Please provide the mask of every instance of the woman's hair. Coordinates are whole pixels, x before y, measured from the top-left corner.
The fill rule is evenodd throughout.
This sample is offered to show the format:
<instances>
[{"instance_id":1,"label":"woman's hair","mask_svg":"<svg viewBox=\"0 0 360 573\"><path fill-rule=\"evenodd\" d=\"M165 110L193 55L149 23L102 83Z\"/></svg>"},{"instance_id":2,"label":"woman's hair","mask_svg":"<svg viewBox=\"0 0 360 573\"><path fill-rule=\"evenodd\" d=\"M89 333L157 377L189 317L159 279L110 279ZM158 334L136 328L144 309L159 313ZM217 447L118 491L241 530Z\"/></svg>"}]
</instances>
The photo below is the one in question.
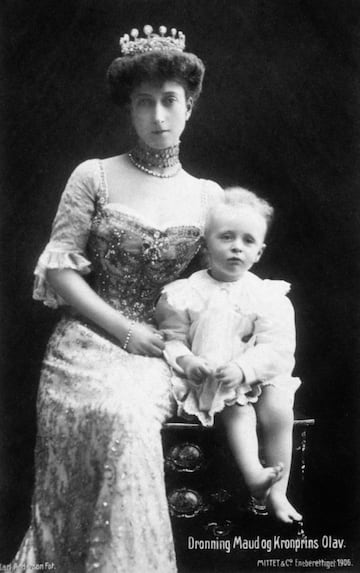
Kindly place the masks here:
<instances>
[{"instance_id":1,"label":"woman's hair","mask_svg":"<svg viewBox=\"0 0 360 573\"><path fill-rule=\"evenodd\" d=\"M113 101L117 105L122 106L130 102L130 97L133 90L143 82L147 82L163 84L166 81L176 81L184 87L186 97L192 97L195 103L201 92L203 79L205 71L205 67L202 61L194 54L172 50L166 51L154 51L133 56L125 56L117 58L111 63L107 73L107 79L110 90L110 94Z\"/></svg>"},{"instance_id":2,"label":"woman's hair","mask_svg":"<svg viewBox=\"0 0 360 573\"><path fill-rule=\"evenodd\" d=\"M274 209L268 201L258 196L254 193L246 189L239 187L230 187L224 190L224 198L214 205L209 211L206 224L206 232L207 234L213 212L214 214L218 208L223 205L235 208L243 206L250 206L256 211L265 219L267 227L267 232L269 231L273 221L274 215Z\"/></svg>"}]
</instances>

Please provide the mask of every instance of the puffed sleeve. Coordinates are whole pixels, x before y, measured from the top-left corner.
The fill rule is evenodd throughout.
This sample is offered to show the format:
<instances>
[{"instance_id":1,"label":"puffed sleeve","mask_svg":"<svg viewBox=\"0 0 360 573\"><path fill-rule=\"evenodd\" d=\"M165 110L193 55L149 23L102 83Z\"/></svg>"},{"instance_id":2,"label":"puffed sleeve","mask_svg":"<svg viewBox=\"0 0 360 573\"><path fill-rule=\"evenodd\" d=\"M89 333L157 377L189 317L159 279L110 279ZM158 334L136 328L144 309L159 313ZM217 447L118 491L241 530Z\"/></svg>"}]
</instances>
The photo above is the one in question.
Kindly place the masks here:
<instances>
[{"instance_id":1,"label":"puffed sleeve","mask_svg":"<svg viewBox=\"0 0 360 573\"><path fill-rule=\"evenodd\" d=\"M186 302L187 279L181 279L166 286L163 290L156 307L155 314L155 320L159 329L163 332L165 340L165 348L164 355L168 363L177 371L181 373L183 372L175 360L179 357L191 354L189 336L191 321Z\"/></svg>"},{"instance_id":2,"label":"puffed sleeve","mask_svg":"<svg viewBox=\"0 0 360 573\"><path fill-rule=\"evenodd\" d=\"M205 180L204 183L205 183L205 187L207 199L207 204L208 208L212 207L212 206L221 201L224 197L224 191L220 186L220 185L215 182L211 180Z\"/></svg>"},{"instance_id":3,"label":"puffed sleeve","mask_svg":"<svg viewBox=\"0 0 360 573\"><path fill-rule=\"evenodd\" d=\"M86 248L92 219L94 214L98 184L98 160L89 160L79 165L72 173L63 192L55 218L52 225L51 237L40 257L34 272L35 276L33 299L42 301L49 307L56 308L66 302L55 292L47 281L46 274L48 269L62 269L67 268L74 269L84 276L91 271L91 264L86 255Z\"/></svg>"},{"instance_id":4,"label":"puffed sleeve","mask_svg":"<svg viewBox=\"0 0 360 573\"><path fill-rule=\"evenodd\" d=\"M258 315L255 321L252 342L244 353L235 360L244 373L245 381L250 384L254 382L266 382L277 376L291 376L295 363L294 357L296 341L294 310L290 300L284 295L270 296L267 302L266 309Z\"/></svg>"}]
</instances>

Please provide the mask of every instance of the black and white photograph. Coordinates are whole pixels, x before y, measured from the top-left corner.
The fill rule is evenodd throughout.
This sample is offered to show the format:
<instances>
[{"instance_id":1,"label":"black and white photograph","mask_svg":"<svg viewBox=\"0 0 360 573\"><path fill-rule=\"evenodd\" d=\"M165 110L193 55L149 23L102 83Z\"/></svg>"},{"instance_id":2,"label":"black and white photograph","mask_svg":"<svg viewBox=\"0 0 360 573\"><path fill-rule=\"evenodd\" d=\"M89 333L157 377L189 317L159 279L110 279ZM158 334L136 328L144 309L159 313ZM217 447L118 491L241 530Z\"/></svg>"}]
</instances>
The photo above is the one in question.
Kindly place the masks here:
<instances>
[{"instance_id":1,"label":"black and white photograph","mask_svg":"<svg viewBox=\"0 0 360 573\"><path fill-rule=\"evenodd\" d=\"M0 10L1 55L0 158L1 281L0 302L0 572L115 573L228 573L360 571L360 359L360 267L360 0L23 0L3 0Z\"/></svg>"}]
</instances>

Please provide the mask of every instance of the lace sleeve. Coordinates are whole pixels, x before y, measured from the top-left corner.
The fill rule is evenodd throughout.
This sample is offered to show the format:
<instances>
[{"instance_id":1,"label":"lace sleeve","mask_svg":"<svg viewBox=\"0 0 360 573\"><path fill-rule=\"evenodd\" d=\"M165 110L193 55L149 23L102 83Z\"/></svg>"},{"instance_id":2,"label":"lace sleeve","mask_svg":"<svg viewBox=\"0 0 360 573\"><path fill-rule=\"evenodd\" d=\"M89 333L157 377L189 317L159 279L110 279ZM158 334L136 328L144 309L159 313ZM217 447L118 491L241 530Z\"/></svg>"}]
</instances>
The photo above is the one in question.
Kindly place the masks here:
<instances>
[{"instance_id":1,"label":"lace sleeve","mask_svg":"<svg viewBox=\"0 0 360 573\"><path fill-rule=\"evenodd\" d=\"M224 196L224 191L219 184L211 180L205 180L205 187L209 206L212 206L213 204L222 200Z\"/></svg>"},{"instance_id":2,"label":"lace sleeve","mask_svg":"<svg viewBox=\"0 0 360 573\"><path fill-rule=\"evenodd\" d=\"M35 278L33 298L44 302L45 305L55 308L65 303L61 297L55 292L46 280L47 269L56 269L71 268L84 275L91 271L91 263L86 257L86 247L92 219L95 209L97 183L96 179L97 167L97 160L89 160L79 165L74 171L70 177L61 198L55 218L53 222L50 240L40 257L34 272Z\"/></svg>"}]
</instances>

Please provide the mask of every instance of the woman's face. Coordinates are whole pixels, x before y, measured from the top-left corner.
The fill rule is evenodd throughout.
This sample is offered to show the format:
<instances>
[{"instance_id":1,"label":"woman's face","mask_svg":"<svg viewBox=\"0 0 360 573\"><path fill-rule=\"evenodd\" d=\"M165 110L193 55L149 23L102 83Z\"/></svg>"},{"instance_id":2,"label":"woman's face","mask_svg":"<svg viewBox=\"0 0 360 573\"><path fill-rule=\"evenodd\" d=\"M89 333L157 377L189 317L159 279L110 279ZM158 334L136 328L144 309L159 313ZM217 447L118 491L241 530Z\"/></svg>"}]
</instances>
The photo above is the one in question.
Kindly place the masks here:
<instances>
[{"instance_id":1,"label":"woman's face","mask_svg":"<svg viewBox=\"0 0 360 573\"><path fill-rule=\"evenodd\" d=\"M187 119L190 117L192 109L192 98L186 98L184 87L175 81L166 81L162 85L145 82L136 87L131 95L131 117L134 128L139 138L146 144L155 149L161 149L172 146L178 143L185 126Z\"/></svg>"}]
</instances>

